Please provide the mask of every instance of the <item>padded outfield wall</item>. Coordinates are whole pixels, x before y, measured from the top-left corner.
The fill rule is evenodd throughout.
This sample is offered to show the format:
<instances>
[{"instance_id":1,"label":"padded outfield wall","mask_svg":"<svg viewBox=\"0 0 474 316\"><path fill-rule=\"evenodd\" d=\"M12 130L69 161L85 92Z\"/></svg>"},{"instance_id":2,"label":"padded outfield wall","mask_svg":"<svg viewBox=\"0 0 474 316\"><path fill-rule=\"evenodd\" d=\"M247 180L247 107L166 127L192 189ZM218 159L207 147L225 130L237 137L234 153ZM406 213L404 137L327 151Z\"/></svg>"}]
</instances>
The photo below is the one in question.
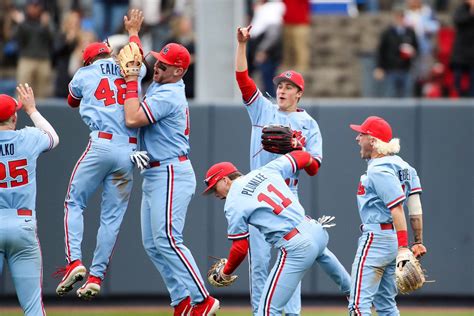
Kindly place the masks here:
<instances>
[{"instance_id":1,"label":"padded outfield wall","mask_svg":"<svg viewBox=\"0 0 474 316\"><path fill-rule=\"evenodd\" d=\"M349 271L356 250L360 223L356 202L357 185L361 174L365 171L366 163L360 159L358 146L355 140L356 134L347 126L351 123L361 123L368 115L381 115L390 122L394 130L394 136L401 138L401 156L418 170L424 191L422 198L425 225L424 240L429 252L423 260L430 279L436 279L412 296L425 296L438 295L474 297L474 244L473 240L474 208L474 174L472 166L474 159L473 125L474 121L474 102L371 100L356 100L326 100L308 101L302 106L318 121L323 137L324 162L319 174L314 179L303 175L300 184L300 199L308 214L316 218L324 213L336 216L337 226L330 230L329 246ZM245 108L238 104L191 104L191 158L197 177L197 192L189 207L185 230L185 243L192 251L200 269L204 273L212 263L208 256L226 256L230 245L226 238L226 221L222 210L223 202L199 194L205 188L202 180L208 167L218 161L232 161L244 172L249 172L249 152L250 122ZM39 103L39 108L55 127L60 135L60 146L40 157L37 170L38 195L37 208L39 231L44 260L44 295L53 295L58 281L50 276L57 267L65 264L63 217L63 203L71 172L88 141L88 130L81 121L77 110L70 109L64 101L47 100ZM167 295L163 282L144 252L141 241L140 220L141 178L136 171L133 193L101 294L106 297L117 295ZM84 213L85 227L83 246L83 262L90 266L98 225L100 193L96 193ZM339 294L335 286L321 270L316 266L304 277L302 293L311 296ZM217 294L248 294L247 262L236 271L241 276L234 287L210 291ZM0 280L0 297L14 295L14 289L6 268ZM21 112L19 126L31 125L29 119Z\"/></svg>"}]
</instances>

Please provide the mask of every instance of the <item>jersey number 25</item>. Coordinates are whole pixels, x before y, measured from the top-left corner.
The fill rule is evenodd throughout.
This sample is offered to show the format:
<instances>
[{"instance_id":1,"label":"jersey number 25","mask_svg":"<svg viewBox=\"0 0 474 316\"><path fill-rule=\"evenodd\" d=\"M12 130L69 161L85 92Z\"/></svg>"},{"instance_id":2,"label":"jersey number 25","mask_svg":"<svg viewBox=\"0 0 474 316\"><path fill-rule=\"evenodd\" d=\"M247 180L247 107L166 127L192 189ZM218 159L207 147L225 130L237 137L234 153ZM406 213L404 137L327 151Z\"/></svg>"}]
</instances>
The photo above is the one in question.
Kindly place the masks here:
<instances>
[{"instance_id":1,"label":"jersey number 25","mask_svg":"<svg viewBox=\"0 0 474 316\"><path fill-rule=\"evenodd\" d=\"M11 178L16 179L10 181L10 187L16 187L24 185L28 183L28 171L25 169L27 165L27 159L20 159L22 160L8 161L8 171ZM7 176L7 168L5 164L0 162L0 188L8 188L8 183L3 181ZM21 180L17 180L18 177L21 177Z\"/></svg>"},{"instance_id":2,"label":"jersey number 25","mask_svg":"<svg viewBox=\"0 0 474 316\"><path fill-rule=\"evenodd\" d=\"M271 184L270 183L267 187L268 192L270 193L274 193L278 198L282 202L276 201L269 196L263 193L260 193L257 197L257 198L259 202L264 202L271 206L273 208L273 212L278 215L287 207L292 203L291 199L290 199L286 197L276 188Z\"/></svg>"}]
</instances>

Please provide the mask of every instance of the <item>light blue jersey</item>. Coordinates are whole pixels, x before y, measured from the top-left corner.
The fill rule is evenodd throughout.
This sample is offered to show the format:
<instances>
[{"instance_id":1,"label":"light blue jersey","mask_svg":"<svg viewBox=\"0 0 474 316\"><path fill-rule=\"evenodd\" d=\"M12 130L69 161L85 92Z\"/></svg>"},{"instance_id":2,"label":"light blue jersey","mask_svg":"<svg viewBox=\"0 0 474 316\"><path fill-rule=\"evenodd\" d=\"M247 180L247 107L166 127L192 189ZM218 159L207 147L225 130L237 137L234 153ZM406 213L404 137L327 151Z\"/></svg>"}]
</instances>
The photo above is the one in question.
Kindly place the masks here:
<instances>
[{"instance_id":1,"label":"light blue jersey","mask_svg":"<svg viewBox=\"0 0 474 316\"><path fill-rule=\"evenodd\" d=\"M27 127L23 129L14 131L0 131L0 209L24 209L35 210L36 192L36 161L38 157L42 152L50 150L53 145L53 140L50 134L34 127Z\"/></svg>"},{"instance_id":2,"label":"light blue jersey","mask_svg":"<svg viewBox=\"0 0 474 316\"><path fill-rule=\"evenodd\" d=\"M186 99L184 91L185 87L184 82L181 80L175 83L161 84L154 82L150 85L141 104L150 124L141 128L140 137L140 149L147 151L152 161L163 161L185 155L189 154L189 132L190 132L188 103Z\"/></svg>"},{"instance_id":3,"label":"light blue jersey","mask_svg":"<svg viewBox=\"0 0 474 316\"><path fill-rule=\"evenodd\" d=\"M361 219L363 224L368 224L391 223L392 219L390 208L404 201L411 194L422 192L420 180L415 169L397 155L373 159L368 162L367 172L361 176L357 194L357 200Z\"/></svg>"},{"instance_id":4,"label":"light blue jersey","mask_svg":"<svg viewBox=\"0 0 474 316\"><path fill-rule=\"evenodd\" d=\"M296 167L296 163L291 156L287 154L260 168L253 171L242 177L236 179L233 183L226 199L225 208L225 213L228 223L228 238L233 240L248 237L249 233L248 225L250 224L256 227L264 235L267 242L273 245L278 241L289 231L303 221L305 217L305 213L303 208L284 180L292 175L297 171Z\"/></svg>"},{"instance_id":5,"label":"light blue jersey","mask_svg":"<svg viewBox=\"0 0 474 316\"><path fill-rule=\"evenodd\" d=\"M91 131L102 131L118 135L133 137L137 137L137 129L125 127L124 104L126 89L126 83L120 74L120 68L113 58L106 59L99 59L90 65L83 67L78 70L69 84L69 92L72 97L81 100L79 111L82 118ZM147 72L145 66L142 66L139 82ZM139 83L139 94L141 89Z\"/></svg>"}]
</instances>

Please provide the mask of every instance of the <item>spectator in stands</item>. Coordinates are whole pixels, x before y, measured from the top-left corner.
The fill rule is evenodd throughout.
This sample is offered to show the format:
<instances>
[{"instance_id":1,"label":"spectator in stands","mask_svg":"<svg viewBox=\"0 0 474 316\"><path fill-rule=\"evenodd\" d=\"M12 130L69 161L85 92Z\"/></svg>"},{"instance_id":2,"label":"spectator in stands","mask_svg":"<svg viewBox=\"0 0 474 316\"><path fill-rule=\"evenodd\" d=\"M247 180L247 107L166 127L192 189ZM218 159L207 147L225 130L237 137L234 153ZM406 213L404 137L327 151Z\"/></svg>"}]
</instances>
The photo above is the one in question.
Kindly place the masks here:
<instances>
[{"instance_id":1,"label":"spectator in stands","mask_svg":"<svg viewBox=\"0 0 474 316\"><path fill-rule=\"evenodd\" d=\"M92 5L93 10L94 28L99 40L105 40L107 36L117 33L123 26L123 18L127 13L129 2L129 0L94 0Z\"/></svg>"},{"instance_id":2,"label":"spectator in stands","mask_svg":"<svg viewBox=\"0 0 474 316\"><path fill-rule=\"evenodd\" d=\"M38 98L44 98L50 96L51 92L51 79L52 69L50 60L53 49L53 27L50 21L50 17L49 13L43 10L43 6L40 0L27 0L25 20L19 25L15 35L18 44L19 56L17 71L17 82L27 82L33 89Z\"/></svg>"},{"instance_id":3,"label":"spectator in stands","mask_svg":"<svg viewBox=\"0 0 474 316\"><path fill-rule=\"evenodd\" d=\"M374 78L377 80L385 79L384 86L384 97L412 97L413 93L413 80L411 72L412 64L417 54L418 48L418 44L416 35L413 29L405 25L404 15L404 11L402 7L395 7L393 10L393 22L381 35L377 51L377 66L374 72Z\"/></svg>"},{"instance_id":4,"label":"spectator in stands","mask_svg":"<svg viewBox=\"0 0 474 316\"><path fill-rule=\"evenodd\" d=\"M456 35L452 55L451 62L454 75L454 83L459 96L464 97L474 97L474 0L465 0L455 11L453 19L456 30ZM466 84L462 85L464 81Z\"/></svg>"},{"instance_id":5,"label":"spectator in stands","mask_svg":"<svg viewBox=\"0 0 474 316\"><path fill-rule=\"evenodd\" d=\"M186 15L180 15L172 18L171 22L171 35L165 43L177 43L183 45L189 52L191 56L190 64L186 73L183 78L185 85L185 93L187 98L195 98L194 86L195 88L195 42L192 19Z\"/></svg>"},{"instance_id":6,"label":"spectator in stands","mask_svg":"<svg viewBox=\"0 0 474 316\"><path fill-rule=\"evenodd\" d=\"M252 36L249 41L249 50L248 54L250 63L249 72L250 76L255 69L260 70L262 85L261 90L267 92L274 98L276 94L273 79L281 62L282 54L282 20L285 7L281 0L258 0L255 5L253 18L251 22L252 28Z\"/></svg>"},{"instance_id":7,"label":"spectator in stands","mask_svg":"<svg viewBox=\"0 0 474 316\"><path fill-rule=\"evenodd\" d=\"M60 33L55 35L54 48L54 56L53 60L56 73L56 77L54 89L54 96L67 98L68 92L68 83L71 81L72 77L68 70L71 56L79 42L81 33L81 15L79 11L70 11L64 15Z\"/></svg>"},{"instance_id":8,"label":"spectator in stands","mask_svg":"<svg viewBox=\"0 0 474 316\"><path fill-rule=\"evenodd\" d=\"M405 13L405 21L406 25L412 27L416 33L419 47L419 53L414 65L414 73L418 85L422 85L423 81L429 76L433 62L433 51L432 38L438 31L440 26L431 8L427 5L423 4L423 0L407 0L407 9Z\"/></svg>"},{"instance_id":9,"label":"spectator in stands","mask_svg":"<svg viewBox=\"0 0 474 316\"><path fill-rule=\"evenodd\" d=\"M299 72L303 72L307 71L309 67L310 55L309 39L311 18L310 11L310 0L282 0L287 8L283 17L283 64L285 69L293 69Z\"/></svg>"}]
</instances>

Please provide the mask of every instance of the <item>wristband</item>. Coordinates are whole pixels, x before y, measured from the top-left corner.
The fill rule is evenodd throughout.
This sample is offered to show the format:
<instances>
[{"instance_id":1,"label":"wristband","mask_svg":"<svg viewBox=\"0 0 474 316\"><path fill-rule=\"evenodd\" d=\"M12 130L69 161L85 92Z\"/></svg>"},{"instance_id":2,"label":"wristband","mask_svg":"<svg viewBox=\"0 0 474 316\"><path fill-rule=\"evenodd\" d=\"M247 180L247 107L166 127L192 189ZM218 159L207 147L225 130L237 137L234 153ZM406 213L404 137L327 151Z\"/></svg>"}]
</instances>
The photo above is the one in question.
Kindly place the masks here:
<instances>
[{"instance_id":1,"label":"wristband","mask_svg":"<svg viewBox=\"0 0 474 316\"><path fill-rule=\"evenodd\" d=\"M406 230L400 230L402 231L397 231L398 247L408 247L408 234Z\"/></svg>"},{"instance_id":2,"label":"wristband","mask_svg":"<svg viewBox=\"0 0 474 316\"><path fill-rule=\"evenodd\" d=\"M133 98L138 98L138 82L136 81L130 81L126 83L126 91L125 100Z\"/></svg>"}]
</instances>

